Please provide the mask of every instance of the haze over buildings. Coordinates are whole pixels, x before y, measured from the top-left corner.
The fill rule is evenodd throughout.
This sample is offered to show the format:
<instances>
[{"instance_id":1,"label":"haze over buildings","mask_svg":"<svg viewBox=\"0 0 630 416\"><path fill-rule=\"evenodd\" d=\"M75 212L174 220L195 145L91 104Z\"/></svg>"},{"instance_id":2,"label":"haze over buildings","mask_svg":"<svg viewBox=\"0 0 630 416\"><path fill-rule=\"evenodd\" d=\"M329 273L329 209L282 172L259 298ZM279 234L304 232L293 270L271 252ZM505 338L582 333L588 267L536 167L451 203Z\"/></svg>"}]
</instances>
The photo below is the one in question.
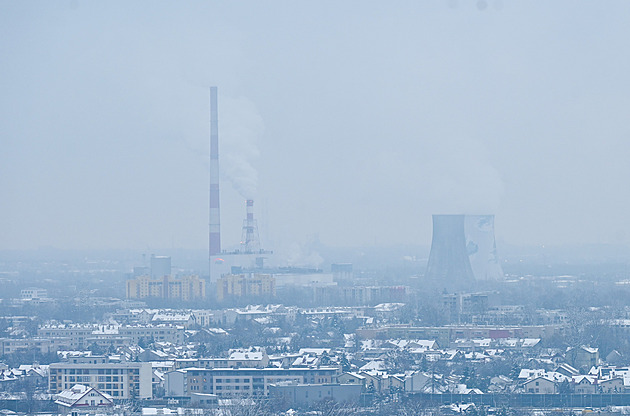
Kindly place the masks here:
<instances>
[{"instance_id":1,"label":"haze over buildings","mask_svg":"<svg viewBox=\"0 0 630 416\"><path fill-rule=\"evenodd\" d=\"M630 224L625 207L629 201L626 180L630 173L627 123L630 58L619 51L628 50L630 4L619 1L576 5L572 2L490 2L481 10L475 2L383 3L342 4L334 3L263 5L255 2L166 4L111 2L56 1L43 4L3 2L0 17L2 143L0 181L3 203L0 209L1 249L53 246L63 248L205 248L208 244L208 86L221 85L222 227L235 231L223 242L226 248L238 246L243 202L255 193L260 229L276 252L292 253L293 248L316 235L323 244L343 246L430 242L432 213L490 212L496 214L498 239L517 244L584 243L629 243Z\"/></svg>"}]
</instances>

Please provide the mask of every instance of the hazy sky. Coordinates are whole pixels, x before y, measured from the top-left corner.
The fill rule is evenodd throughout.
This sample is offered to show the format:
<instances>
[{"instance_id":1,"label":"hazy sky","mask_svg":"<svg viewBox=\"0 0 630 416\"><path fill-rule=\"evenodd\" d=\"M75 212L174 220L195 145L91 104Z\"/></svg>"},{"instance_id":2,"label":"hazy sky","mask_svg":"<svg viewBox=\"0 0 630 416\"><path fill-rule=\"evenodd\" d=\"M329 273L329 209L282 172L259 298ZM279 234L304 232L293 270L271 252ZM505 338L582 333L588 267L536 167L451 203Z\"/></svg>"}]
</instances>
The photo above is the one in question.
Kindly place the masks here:
<instances>
[{"instance_id":1,"label":"hazy sky","mask_svg":"<svg viewBox=\"0 0 630 416\"><path fill-rule=\"evenodd\" d=\"M223 242L225 247L240 241L245 196L254 195L266 246L301 242L316 234L323 243L335 246L411 243L430 244L432 213L496 213L496 237L514 244L630 243L630 52L630 3L626 1L360 1L237 1L0 1L0 248L106 248L207 247L208 226L209 86L219 86L219 99Z\"/></svg>"}]
</instances>

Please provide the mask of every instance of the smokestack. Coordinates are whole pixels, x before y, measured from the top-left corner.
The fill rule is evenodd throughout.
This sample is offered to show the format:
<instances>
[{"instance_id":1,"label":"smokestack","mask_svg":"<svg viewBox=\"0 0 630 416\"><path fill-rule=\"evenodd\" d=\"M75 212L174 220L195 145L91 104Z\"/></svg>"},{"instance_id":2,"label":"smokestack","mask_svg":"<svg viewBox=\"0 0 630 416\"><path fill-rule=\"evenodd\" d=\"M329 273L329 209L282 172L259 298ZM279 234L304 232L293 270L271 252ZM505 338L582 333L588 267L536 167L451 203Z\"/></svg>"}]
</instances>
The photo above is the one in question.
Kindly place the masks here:
<instances>
[{"instance_id":1,"label":"smokestack","mask_svg":"<svg viewBox=\"0 0 630 416\"><path fill-rule=\"evenodd\" d=\"M473 272L476 280L501 280L505 278L497 255L494 227L494 215L467 215L465 219L465 231L467 251Z\"/></svg>"},{"instance_id":2,"label":"smokestack","mask_svg":"<svg viewBox=\"0 0 630 416\"><path fill-rule=\"evenodd\" d=\"M254 215L253 208L254 202L251 198L246 201L246 218L243 223L243 227L241 245L241 252L246 253L258 253L260 250L260 243L257 225L257 223L254 219Z\"/></svg>"},{"instance_id":3,"label":"smokestack","mask_svg":"<svg viewBox=\"0 0 630 416\"><path fill-rule=\"evenodd\" d=\"M210 257L221 253L220 216L219 167L218 136L218 115L217 92L217 87L210 87L210 179L209 202L209 255Z\"/></svg>"}]
</instances>

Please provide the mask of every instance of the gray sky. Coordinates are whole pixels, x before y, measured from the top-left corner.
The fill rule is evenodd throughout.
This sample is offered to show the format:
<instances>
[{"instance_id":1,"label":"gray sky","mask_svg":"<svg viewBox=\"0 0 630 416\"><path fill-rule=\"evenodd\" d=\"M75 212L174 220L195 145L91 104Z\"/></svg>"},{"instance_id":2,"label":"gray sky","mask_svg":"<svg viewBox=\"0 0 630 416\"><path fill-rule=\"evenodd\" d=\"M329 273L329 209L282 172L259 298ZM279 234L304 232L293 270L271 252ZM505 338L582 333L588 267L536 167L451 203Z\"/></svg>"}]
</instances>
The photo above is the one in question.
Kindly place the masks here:
<instances>
[{"instance_id":1,"label":"gray sky","mask_svg":"<svg viewBox=\"0 0 630 416\"><path fill-rule=\"evenodd\" d=\"M0 248L106 248L207 247L208 195L209 85L219 86L223 245L239 242L245 195L254 195L266 246L301 242L316 234L325 245L341 246L406 243L430 244L432 213L495 213L497 237L513 244L630 243L630 222L628 215L630 164L630 1L401 1L397 2L193 1L0 1L0 7Z\"/></svg>"}]
</instances>

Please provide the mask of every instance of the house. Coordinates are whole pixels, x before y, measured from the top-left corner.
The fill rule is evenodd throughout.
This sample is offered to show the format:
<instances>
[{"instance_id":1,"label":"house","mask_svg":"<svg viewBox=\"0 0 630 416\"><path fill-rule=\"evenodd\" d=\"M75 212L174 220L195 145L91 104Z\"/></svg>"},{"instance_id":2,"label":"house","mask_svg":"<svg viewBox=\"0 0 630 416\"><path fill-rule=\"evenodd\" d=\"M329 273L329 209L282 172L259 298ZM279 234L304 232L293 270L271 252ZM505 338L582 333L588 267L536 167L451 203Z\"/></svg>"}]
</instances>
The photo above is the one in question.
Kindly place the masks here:
<instances>
[{"instance_id":1,"label":"house","mask_svg":"<svg viewBox=\"0 0 630 416\"><path fill-rule=\"evenodd\" d=\"M557 381L550 377L546 375L540 375L542 376L535 377L526 381L523 385L525 393L542 394L554 394L558 392L558 386Z\"/></svg>"},{"instance_id":2,"label":"house","mask_svg":"<svg viewBox=\"0 0 630 416\"><path fill-rule=\"evenodd\" d=\"M397 391L404 391L405 387L405 374L383 374L381 377L381 392L386 392L391 393Z\"/></svg>"},{"instance_id":3,"label":"house","mask_svg":"<svg viewBox=\"0 0 630 416\"><path fill-rule=\"evenodd\" d=\"M489 392L507 392L511 389L513 385L513 381L508 377L501 375L491 377L490 381L490 385L488 389Z\"/></svg>"},{"instance_id":4,"label":"house","mask_svg":"<svg viewBox=\"0 0 630 416\"><path fill-rule=\"evenodd\" d=\"M541 376L546 373L544 369L521 369L519 373L518 378L520 380L526 380L537 377Z\"/></svg>"},{"instance_id":5,"label":"house","mask_svg":"<svg viewBox=\"0 0 630 416\"><path fill-rule=\"evenodd\" d=\"M613 365L622 365L625 361L623 357L618 351L614 350L607 355L605 359L608 364Z\"/></svg>"},{"instance_id":6,"label":"house","mask_svg":"<svg viewBox=\"0 0 630 416\"><path fill-rule=\"evenodd\" d=\"M599 381L599 391L603 393L624 393L624 378L620 377L615 377L613 378L606 379Z\"/></svg>"},{"instance_id":7,"label":"house","mask_svg":"<svg viewBox=\"0 0 630 416\"><path fill-rule=\"evenodd\" d=\"M598 380L595 376L583 375L573 376L572 381L574 388L574 392L578 394L593 394L597 392L597 384Z\"/></svg>"},{"instance_id":8,"label":"house","mask_svg":"<svg viewBox=\"0 0 630 416\"><path fill-rule=\"evenodd\" d=\"M55 396L55 402L58 406L58 409L61 414L67 414L79 411L83 414L88 413L101 413L106 409L113 407L113 400L112 396L85 385L79 384L75 384L72 388L64 390Z\"/></svg>"},{"instance_id":9,"label":"house","mask_svg":"<svg viewBox=\"0 0 630 416\"><path fill-rule=\"evenodd\" d=\"M593 348L585 346L580 347L567 349L566 357L570 364L577 368L584 368L589 369L593 367L598 365L600 360L598 348Z\"/></svg>"},{"instance_id":10,"label":"house","mask_svg":"<svg viewBox=\"0 0 630 416\"><path fill-rule=\"evenodd\" d=\"M431 374L424 372L417 371L407 375L404 382L404 387L405 391L410 393L414 392L429 393L441 392L442 388L441 383L436 382L435 378Z\"/></svg>"},{"instance_id":11,"label":"house","mask_svg":"<svg viewBox=\"0 0 630 416\"><path fill-rule=\"evenodd\" d=\"M568 377L571 377L576 376L580 374L578 370L568 364L564 363L563 363L558 367L557 367L555 371L564 375Z\"/></svg>"},{"instance_id":12,"label":"house","mask_svg":"<svg viewBox=\"0 0 630 416\"><path fill-rule=\"evenodd\" d=\"M348 372L341 374L338 378L339 384L351 384L360 385L365 388L366 377L358 373L352 372Z\"/></svg>"}]
</instances>

